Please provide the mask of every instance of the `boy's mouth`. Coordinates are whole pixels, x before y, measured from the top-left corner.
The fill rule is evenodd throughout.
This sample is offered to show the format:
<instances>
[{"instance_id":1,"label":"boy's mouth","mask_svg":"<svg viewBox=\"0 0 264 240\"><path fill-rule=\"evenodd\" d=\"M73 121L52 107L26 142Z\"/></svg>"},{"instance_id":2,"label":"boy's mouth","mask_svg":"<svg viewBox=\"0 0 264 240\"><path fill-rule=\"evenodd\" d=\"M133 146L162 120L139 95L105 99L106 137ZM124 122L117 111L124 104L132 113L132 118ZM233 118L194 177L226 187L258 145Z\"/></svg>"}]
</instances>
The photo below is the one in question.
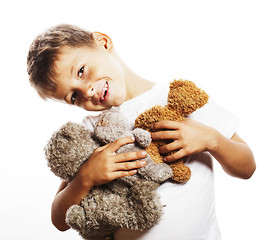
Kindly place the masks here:
<instances>
[{"instance_id":1,"label":"boy's mouth","mask_svg":"<svg viewBox=\"0 0 264 240\"><path fill-rule=\"evenodd\" d=\"M100 94L100 96L99 100L100 104L107 100L109 85L107 81L104 85Z\"/></svg>"}]
</instances>

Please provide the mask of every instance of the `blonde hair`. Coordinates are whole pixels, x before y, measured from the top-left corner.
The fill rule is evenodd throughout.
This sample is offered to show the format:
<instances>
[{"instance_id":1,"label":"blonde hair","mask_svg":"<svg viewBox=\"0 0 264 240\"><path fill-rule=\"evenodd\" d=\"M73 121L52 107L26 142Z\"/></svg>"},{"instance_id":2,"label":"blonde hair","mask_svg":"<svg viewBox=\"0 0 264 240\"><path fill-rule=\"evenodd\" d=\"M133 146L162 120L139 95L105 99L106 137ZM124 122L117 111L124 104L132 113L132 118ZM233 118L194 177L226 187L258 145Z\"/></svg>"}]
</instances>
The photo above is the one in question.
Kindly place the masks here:
<instances>
[{"instance_id":1,"label":"blonde hair","mask_svg":"<svg viewBox=\"0 0 264 240\"><path fill-rule=\"evenodd\" d=\"M85 46L94 47L94 40L91 32L80 28L76 26L65 24L61 24L50 28L41 34L36 37L30 46L27 58L27 70L29 77L30 84L35 88L40 97L44 99L51 98L51 93L56 90L56 84L54 80L56 76L56 72L54 66L54 62L57 60L60 53L60 49L65 46L69 46L76 47Z\"/></svg>"}]
</instances>

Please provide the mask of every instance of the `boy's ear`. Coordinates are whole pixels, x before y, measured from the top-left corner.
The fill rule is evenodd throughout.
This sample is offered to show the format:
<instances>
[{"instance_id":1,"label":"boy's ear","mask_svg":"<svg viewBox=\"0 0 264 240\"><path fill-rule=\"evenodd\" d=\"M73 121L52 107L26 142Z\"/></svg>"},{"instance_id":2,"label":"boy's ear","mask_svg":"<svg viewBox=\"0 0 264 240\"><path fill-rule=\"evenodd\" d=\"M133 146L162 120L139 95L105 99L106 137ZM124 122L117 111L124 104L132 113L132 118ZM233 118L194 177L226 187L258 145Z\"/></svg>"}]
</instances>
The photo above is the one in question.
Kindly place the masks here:
<instances>
[{"instance_id":1,"label":"boy's ear","mask_svg":"<svg viewBox=\"0 0 264 240\"><path fill-rule=\"evenodd\" d=\"M113 48L113 44L111 39L108 35L98 32L93 32L92 35L97 45L97 46L105 48L107 51L111 52L112 48Z\"/></svg>"}]
</instances>

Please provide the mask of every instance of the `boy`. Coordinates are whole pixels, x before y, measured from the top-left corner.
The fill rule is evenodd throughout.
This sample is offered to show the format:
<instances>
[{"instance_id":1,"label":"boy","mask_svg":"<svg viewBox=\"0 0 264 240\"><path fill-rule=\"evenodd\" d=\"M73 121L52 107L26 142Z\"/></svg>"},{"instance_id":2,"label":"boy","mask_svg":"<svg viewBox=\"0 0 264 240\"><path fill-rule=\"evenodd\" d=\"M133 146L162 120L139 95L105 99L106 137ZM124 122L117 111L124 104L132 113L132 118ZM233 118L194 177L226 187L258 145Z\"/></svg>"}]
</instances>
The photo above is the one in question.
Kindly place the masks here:
<instances>
[{"instance_id":1,"label":"boy","mask_svg":"<svg viewBox=\"0 0 264 240\"><path fill-rule=\"evenodd\" d=\"M188 164L192 171L192 176L188 183L184 185L166 182L159 187L158 192L164 205L164 215L157 225L146 231L141 232L122 229L115 233L115 239L182 239L220 239L220 235L216 220L214 204L212 160L211 155L218 161L226 172L233 176L245 179L250 178L255 170L255 163L253 155L246 143L234 132L237 122L233 115L218 106L210 100L208 104L194 113L189 119L180 122L164 121L156 123L153 128L159 131L152 134L152 139L171 139L171 143L160 148L161 153L179 150L165 160L169 162L174 161L184 156L193 155ZM137 75L123 62L116 52L111 38L104 34L96 32L91 33L71 25L60 25L52 28L36 38L30 48L27 61L29 78L32 85L43 99L51 98L75 105L89 111L99 111L107 109L113 106L119 106L131 122L143 111L157 104L164 105L166 101L168 89L168 81L156 84ZM79 204L82 198L87 195L93 186L103 184L121 177L135 174L137 169L145 165L144 157L146 153L141 151L117 155L116 150L121 146L134 140L127 137L118 140L95 150L89 159L82 167L71 182L62 182L59 188L52 205L52 222L59 230L64 231L69 228L65 222L65 213L72 204ZM93 128L94 117L86 117L83 122L87 127Z\"/></svg>"}]
</instances>

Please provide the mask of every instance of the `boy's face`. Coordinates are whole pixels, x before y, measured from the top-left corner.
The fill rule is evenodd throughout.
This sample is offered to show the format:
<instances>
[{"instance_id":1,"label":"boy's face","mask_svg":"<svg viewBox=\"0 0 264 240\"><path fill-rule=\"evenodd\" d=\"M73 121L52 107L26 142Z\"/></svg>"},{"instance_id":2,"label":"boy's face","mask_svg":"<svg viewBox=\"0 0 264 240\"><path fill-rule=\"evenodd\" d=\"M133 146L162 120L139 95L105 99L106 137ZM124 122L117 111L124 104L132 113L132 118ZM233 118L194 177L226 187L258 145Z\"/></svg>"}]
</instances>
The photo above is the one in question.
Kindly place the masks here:
<instances>
[{"instance_id":1,"label":"boy's face","mask_svg":"<svg viewBox=\"0 0 264 240\"><path fill-rule=\"evenodd\" d=\"M124 102L126 98L126 88L123 70L119 62L112 55L109 51L102 47L97 46L93 48L85 46L79 47L67 47L62 48L57 61L55 61L54 65L57 75L54 80L57 85L56 92L52 95L55 99L62 100L70 104L73 104L86 110L91 111L97 111L107 109L113 106L118 106Z\"/></svg>"}]
</instances>

